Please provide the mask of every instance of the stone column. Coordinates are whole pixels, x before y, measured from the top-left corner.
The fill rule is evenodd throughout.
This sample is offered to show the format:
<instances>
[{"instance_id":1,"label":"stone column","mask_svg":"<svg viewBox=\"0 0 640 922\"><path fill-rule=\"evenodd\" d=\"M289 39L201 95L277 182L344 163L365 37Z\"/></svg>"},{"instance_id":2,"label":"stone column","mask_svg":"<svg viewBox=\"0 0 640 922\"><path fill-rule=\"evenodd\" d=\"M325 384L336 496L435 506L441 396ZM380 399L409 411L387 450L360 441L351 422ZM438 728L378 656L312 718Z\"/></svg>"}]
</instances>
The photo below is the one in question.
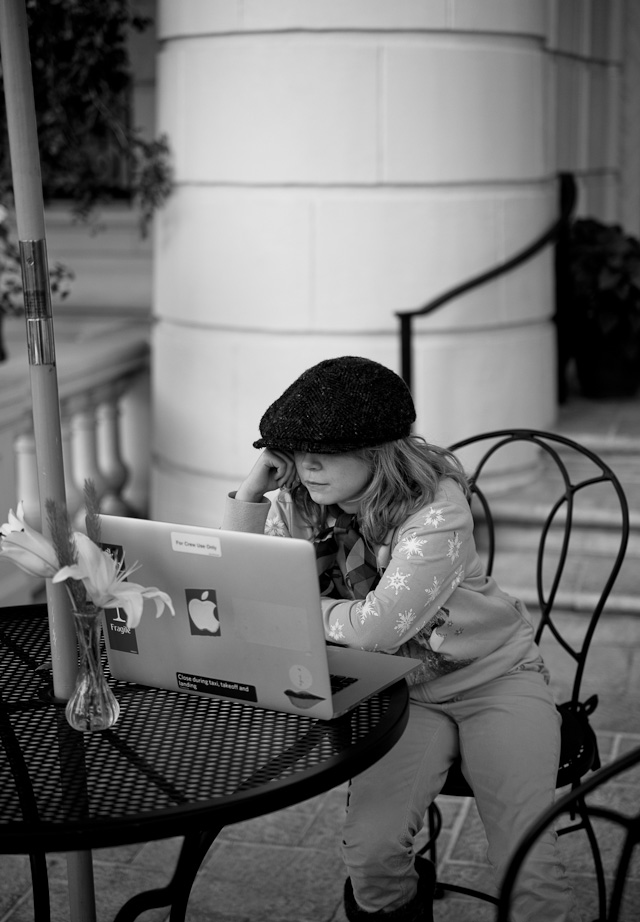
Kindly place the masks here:
<instances>
[{"instance_id":1,"label":"stone column","mask_svg":"<svg viewBox=\"0 0 640 922\"><path fill-rule=\"evenodd\" d=\"M300 372L321 359L342 354L366 355L400 371L397 312L418 307L453 286L511 256L547 229L557 214L557 185L548 142L547 1L423 0L180 0L159 0L158 127L172 138L177 189L157 221L152 393L155 412L151 512L155 518L218 525L224 497L258 456L252 446L262 412ZM414 388L420 433L442 445L489 428L511 425L547 427L554 421L556 384L551 251L546 251L525 267L459 299L416 325Z\"/></svg>"}]
</instances>

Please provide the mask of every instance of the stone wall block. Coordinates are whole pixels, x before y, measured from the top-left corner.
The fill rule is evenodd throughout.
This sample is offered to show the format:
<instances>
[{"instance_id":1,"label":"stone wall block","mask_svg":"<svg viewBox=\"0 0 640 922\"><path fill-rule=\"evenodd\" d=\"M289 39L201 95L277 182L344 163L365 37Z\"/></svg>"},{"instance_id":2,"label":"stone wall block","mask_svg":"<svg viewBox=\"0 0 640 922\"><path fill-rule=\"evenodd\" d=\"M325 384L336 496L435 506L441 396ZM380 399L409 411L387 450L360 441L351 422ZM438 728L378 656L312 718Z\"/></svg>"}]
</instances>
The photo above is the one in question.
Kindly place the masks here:
<instances>
[{"instance_id":1,"label":"stone wall block","mask_svg":"<svg viewBox=\"0 0 640 922\"><path fill-rule=\"evenodd\" d=\"M555 351L552 328L547 324L532 325L468 334L419 335L416 340L416 379L415 388L417 417L416 430L435 443L445 445L478 433L511 426L551 429L556 413L556 388Z\"/></svg>"},{"instance_id":2,"label":"stone wall block","mask_svg":"<svg viewBox=\"0 0 640 922\"><path fill-rule=\"evenodd\" d=\"M159 27L161 36L188 35L200 30L212 33L251 31L275 31L287 29L401 30L448 29L544 34L547 14L547 0L463 0L321 0L193 0L160 0L161 17Z\"/></svg>"},{"instance_id":3,"label":"stone wall block","mask_svg":"<svg viewBox=\"0 0 640 922\"><path fill-rule=\"evenodd\" d=\"M436 189L400 192L396 190L373 194L325 196L318 201L315 234L316 328L387 329L395 323L395 312L417 308L450 289L508 259L545 231L555 221L557 192L555 183L523 190L461 190L456 194ZM459 298L438 310L429 321L437 326L476 326L509 320L495 288L480 316L477 298ZM513 317L514 305L518 317L539 316L538 299L523 298L525 283L544 284L549 267L547 262L523 266L500 282ZM485 292L480 289L475 294L485 300Z\"/></svg>"},{"instance_id":4,"label":"stone wall block","mask_svg":"<svg viewBox=\"0 0 640 922\"><path fill-rule=\"evenodd\" d=\"M450 38L433 34L422 40L389 44L386 48L382 81L384 102L382 159L385 182L472 182L539 178L545 174L544 88L545 84L544 57L541 48L503 39Z\"/></svg>"},{"instance_id":5,"label":"stone wall block","mask_svg":"<svg viewBox=\"0 0 640 922\"><path fill-rule=\"evenodd\" d=\"M278 35L267 39L251 37L218 39L195 38L173 41L163 53L166 74L162 85L167 95L160 109L161 127L171 136L177 174L181 182L212 182L297 184L302 183L370 183L376 180L377 134L377 52L372 42L359 42L357 38L331 41Z\"/></svg>"},{"instance_id":6,"label":"stone wall block","mask_svg":"<svg viewBox=\"0 0 640 922\"><path fill-rule=\"evenodd\" d=\"M270 329L302 328L309 325L311 313L311 208L308 195L282 190L255 190L184 186L177 189L167 205L163 221L158 229L156 271L156 314L162 318L187 323Z\"/></svg>"}]
</instances>

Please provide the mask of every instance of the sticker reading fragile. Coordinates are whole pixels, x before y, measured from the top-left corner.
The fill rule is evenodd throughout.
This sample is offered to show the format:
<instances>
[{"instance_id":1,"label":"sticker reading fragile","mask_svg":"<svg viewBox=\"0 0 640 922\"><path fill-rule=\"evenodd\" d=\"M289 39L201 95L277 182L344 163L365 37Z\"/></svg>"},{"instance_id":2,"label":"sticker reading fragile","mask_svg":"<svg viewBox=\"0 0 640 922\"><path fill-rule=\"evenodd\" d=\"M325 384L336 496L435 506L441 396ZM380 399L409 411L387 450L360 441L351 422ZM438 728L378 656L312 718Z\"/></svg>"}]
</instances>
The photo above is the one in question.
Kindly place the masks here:
<instances>
[{"instance_id":1,"label":"sticker reading fragile","mask_svg":"<svg viewBox=\"0 0 640 922\"><path fill-rule=\"evenodd\" d=\"M116 608L114 609L105 609L104 612L107 629L106 634L110 648L124 653L139 654L135 629L128 627L126 619L120 609Z\"/></svg>"},{"instance_id":2,"label":"sticker reading fragile","mask_svg":"<svg viewBox=\"0 0 640 922\"><path fill-rule=\"evenodd\" d=\"M256 688L245 683L200 676L179 672L176 675L179 689L183 690L227 697L253 702L257 702Z\"/></svg>"},{"instance_id":3,"label":"sticker reading fragile","mask_svg":"<svg viewBox=\"0 0 640 922\"><path fill-rule=\"evenodd\" d=\"M221 546L219 538L213 536L175 532L171 532L171 541L172 549L177 552L219 557L221 556Z\"/></svg>"},{"instance_id":4,"label":"sticker reading fragile","mask_svg":"<svg viewBox=\"0 0 640 922\"><path fill-rule=\"evenodd\" d=\"M118 608L108 608L104 610L105 620L105 635L108 641L110 649L124 653L139 654L135 629L128 627L127 620L122 610ZM124 555L124 549L122 545L101 542L101 548L107 552L120 567L120 572L124 573L127 569Z\"/></svg>"}]
</instances>

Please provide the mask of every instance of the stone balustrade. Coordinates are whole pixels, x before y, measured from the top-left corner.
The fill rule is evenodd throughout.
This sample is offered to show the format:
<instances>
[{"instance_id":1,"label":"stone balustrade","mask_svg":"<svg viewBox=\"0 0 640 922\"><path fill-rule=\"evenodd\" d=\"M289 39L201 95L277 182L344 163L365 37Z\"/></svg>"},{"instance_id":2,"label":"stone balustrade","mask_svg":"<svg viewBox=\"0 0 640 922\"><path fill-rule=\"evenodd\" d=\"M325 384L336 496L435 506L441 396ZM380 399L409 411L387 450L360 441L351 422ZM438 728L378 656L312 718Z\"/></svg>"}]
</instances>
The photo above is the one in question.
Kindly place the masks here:
<instances>
[{"instance_id":1,"label":"stone balustrade","mask_svg":"<svg viewBox=\"0 0 640 922\"><path fill-rule=\"evenodd\" d=\"M61 433L67 505L76 529L84 530L83 486L86 479L94 481L103 513L146 516L148 508L149 429L149 338L146 324L65 319L56 329L56 361L61 420ZM8 335L9 361L0 366L0 519L5 521L9 509L22 500L27 521L38 529L41 525L37 470L37 455L32 423L30 378L24 335L17 322ZM30 601L42 588L42 582L29 577L11 563L0 560L0 606Z\"/></svg>"}]
</instances>

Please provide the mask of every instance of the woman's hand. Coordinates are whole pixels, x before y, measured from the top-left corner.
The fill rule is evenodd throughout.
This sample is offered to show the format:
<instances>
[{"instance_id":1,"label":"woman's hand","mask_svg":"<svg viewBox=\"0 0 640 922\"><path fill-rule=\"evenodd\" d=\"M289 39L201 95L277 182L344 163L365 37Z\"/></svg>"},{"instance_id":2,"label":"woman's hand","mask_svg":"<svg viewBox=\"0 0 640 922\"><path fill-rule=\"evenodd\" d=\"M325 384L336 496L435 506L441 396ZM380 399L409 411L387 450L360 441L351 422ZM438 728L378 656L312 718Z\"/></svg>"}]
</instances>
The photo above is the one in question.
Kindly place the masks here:
<instances>
[{"instance_id":1,"label":"woman's hand","mask_svg":"<svg viewBox=\"0 0 640 922\"><path fill-rule=\"evenodd\" d=\"M267 449L263 452L247 477L243 482L237 492L235 498L240 501L249 502L260 502L266 492L278 489L289 489L294 483L296 479L296 470L293 457L283 452Z\"/></svg>"}]
</instances>

